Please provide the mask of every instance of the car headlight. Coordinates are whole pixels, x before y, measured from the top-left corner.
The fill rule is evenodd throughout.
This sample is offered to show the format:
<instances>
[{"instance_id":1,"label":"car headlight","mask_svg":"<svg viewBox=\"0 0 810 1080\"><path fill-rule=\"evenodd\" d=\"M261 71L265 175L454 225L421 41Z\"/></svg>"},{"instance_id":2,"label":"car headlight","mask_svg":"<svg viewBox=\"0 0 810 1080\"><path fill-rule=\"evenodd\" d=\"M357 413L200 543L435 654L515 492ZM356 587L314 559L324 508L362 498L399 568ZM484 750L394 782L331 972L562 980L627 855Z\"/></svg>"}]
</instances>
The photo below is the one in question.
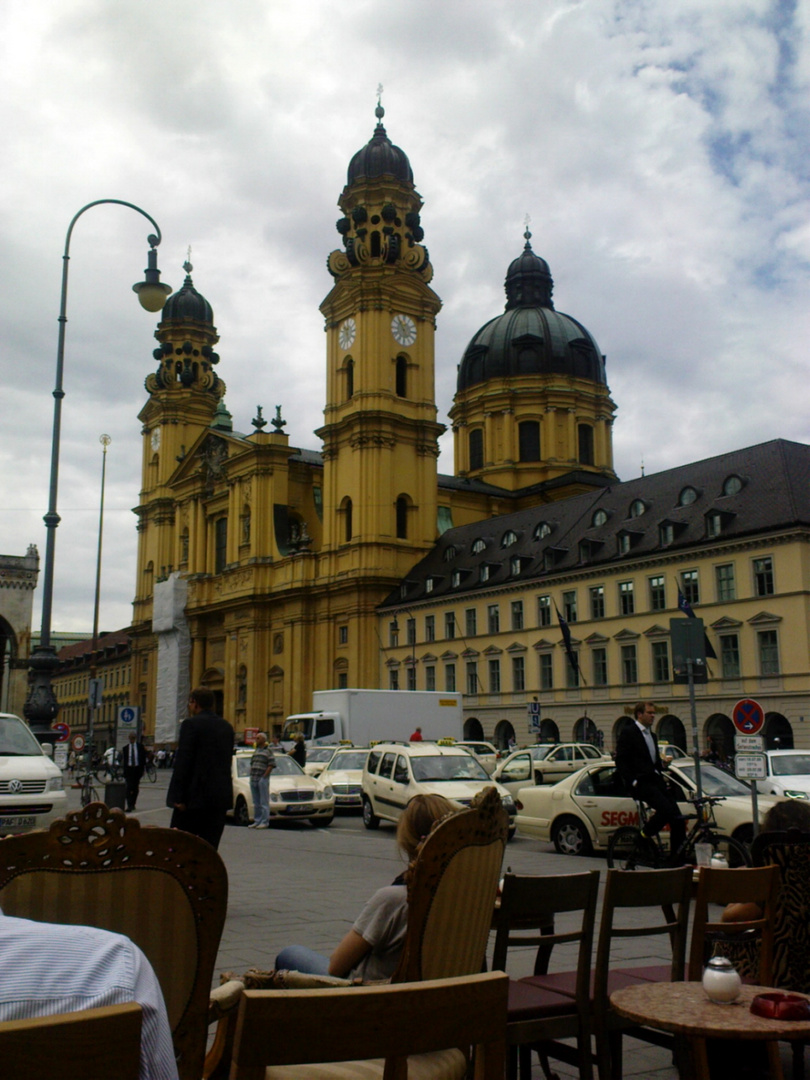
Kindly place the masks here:
<instances>
[{"instance_id":1,"label":"car headlight","mask_svg":"<svg viewBox=\"0 0 810 1080\"><path fill-rule=\"evenodd\" d=\"M323 790L322 794L324 798L329 799L333 798L333 791L331 786L326 785Z\"/></svg>"},{"instance_id":2,"label":"car headlight","mask_svg":"<svg viewBox=\"0 0 810 1080\"><path fill-rule=\"evenodd\" d=\"M502 797L502 805L508 812L515 809L515 804L512 795L506 795Z\"/></svg>"},{"instance_id":3,"label":"car headlight","mask_svg":"<svg viewBox=\"0 0 810 1080\"><path fill-rule=\"evenodd\" d=\"M808 795L806 792L797 790L791 790L785 789L784 793L787 798L798 799L807 799Z\"/></svg>"},{"instance_id":4,"label":"car headlight","mask_svg":"<svg viewBox=\"0 0 810 1080\"><path fill-rule=\"evenodd\" d=\"M48 779L46 790L51 791L60 791L64 789L63 779L61 776Z\"/></svg>"},{"instance_id":5,"label":"car headlight","mask_svg":"<svg viewBox=\"0 0 810 1080\"><path fill-rule=\"evenodd\" d=\"M269 795L269 802L279 802L279 795L277 792L271 791Z\"/></svg>"}]
</instances>

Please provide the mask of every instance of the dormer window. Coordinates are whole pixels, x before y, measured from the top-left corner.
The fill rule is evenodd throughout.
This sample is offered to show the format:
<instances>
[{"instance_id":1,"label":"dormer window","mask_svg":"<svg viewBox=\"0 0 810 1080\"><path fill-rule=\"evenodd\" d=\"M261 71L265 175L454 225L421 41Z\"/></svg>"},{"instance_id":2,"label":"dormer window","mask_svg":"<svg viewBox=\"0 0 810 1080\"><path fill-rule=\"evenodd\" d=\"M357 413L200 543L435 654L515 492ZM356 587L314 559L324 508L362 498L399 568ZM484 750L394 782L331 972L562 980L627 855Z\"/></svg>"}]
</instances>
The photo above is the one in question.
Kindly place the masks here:
<instances>
[{"instance_id":1,"label":"dormer window","mask_svg":"<svg viewBox=\"0 0 810 1080\"><path fill-rule=\"evenodd\" d=\"M517 534L513 530L509 530L503 534L501 541L501 547L505 548L510 546L517 542L518 538Z\"/></svg>"},{"instance_id":2,"label":"dormer window","mask_svg":"<svg viewBox=\"0 0 810 1080\"><path fill-rule=\"evenodd\" d=\"M488 581L490 577L490 565L484 562L479 569L479 581L484 582Z\"/></svg>"},{"instance_id":3,"label":"dormer window","mask_svg":"<svg viewBox=\"0 0 810 1080\"><path fill-rule=\"evenodd\" d=\"M659 525L659 542L661 546L669 546L674 542L675 534L674 524L672 523L666 522Z\"/></svg>"},{"instance_id":4,"label":"dormer window","mask_svg":"<svg viewBox=\"0 0 810 1080\"><path fill-rule=\"evenodd\" d=\"M443 555L443 560L446 562L450 562L454 561L458 553L458 549L453 545L449 545L445 551Z\"/></svg>"},{"instance_id":5,"label":"dormer window","mask_svg":"<svg viewBox=\"0 0 810 1080\"><path fill-rule=\"evenodd\" d=\"M686 486L680 492L678 500L678 506L687 506L692 504L698 499L698 492L693 486Z\"/></svg>"},{"instance_id":6,"label":"dormer window","mask_svg":"<svg viewBox=\"0 0 810 1080\"><path fill-rule=\"evenodd\" d=\"M452 572L451 579L451 587L456 588L460 587L462 579L461 571L456 570Z\"/></svg>"},{"instance_id":7,"label":"dormer window","mask_svg":"<svg viewBox=\"0 0 810 1080\"><path fill-rule=\"evenodd\" d=\"M744 485L742 478L735 474L731 474L724 480L722 491L724 496L730 496L739 493Z\"/></svg>"},{"instance_id":8,"label":"dormer window","mask_svg":"<svg viewBox=\"0 0 810 1080\"><path fill-rule=\"evenodd\" d=\"M593 527L601 527L607 523L609 515L604 509L599 509L593 514L592 523Z\"/></svg>"},{"instance_id":9,"label":"dormer window","mask_svg":"<svg viewBox=\"0 0 810 1080\"><path fill-rule=\"evenodd\" d=\"M482 552L486 549L486 541L482 538L477 538L473 541L471 550L473 554L478 554Z\"/></svg>"},{"instance_id":10,"label":"dormer window","mask_svg":"<svg viewBox=\"0 0 810 1080\"><path fill-rule=\"evenodd\" d=\"M541 522L535 527L534 534L534 539L542 539L550 535L552 530L550 524L546 522Z\"/></svg>"},{"instance_id":11,"label":"dormer window","mask_svg":"<svg viewBox=\"0 0 810 1080\"><path fill-rule=\"evenodd\" d=\"M636 499L630 504L628 515L629 518L637 518L641 516L646 512L647 506L645 502L641 499Z\"/></svg>"},{"instance_id":12,"label":"dormer window","mask_svg":"<svg viewBox=\"0 0 810 1080\"><path fill-rule=\"evenodd\" d=\"M435 579L432 577L428 577L425 582L425 593L433 593Z\"/></svg>"},{"instance_id":13,"label":"dormer window","mask_svg":"<svg viewBox=\"0 0 810 1080\"><path fill-rule=\"evenodd\" d=\"M707 538L713 538L719 536L722 530L722 515L718 512L713 512L706 515L706 534Z\"/></svg>"}]
</instances>

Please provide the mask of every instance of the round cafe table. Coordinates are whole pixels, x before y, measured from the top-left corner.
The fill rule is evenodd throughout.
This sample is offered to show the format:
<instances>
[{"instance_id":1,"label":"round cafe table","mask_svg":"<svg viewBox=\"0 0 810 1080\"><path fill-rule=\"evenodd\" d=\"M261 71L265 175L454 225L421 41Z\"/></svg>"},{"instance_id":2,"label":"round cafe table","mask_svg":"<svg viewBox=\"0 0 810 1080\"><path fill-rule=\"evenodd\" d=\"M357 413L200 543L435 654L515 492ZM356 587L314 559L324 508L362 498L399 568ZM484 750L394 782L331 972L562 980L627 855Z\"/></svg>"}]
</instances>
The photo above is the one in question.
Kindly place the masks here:
<instances>
[{"instance_id":1,"label":"round cafe table","mask_svg":"<svg viewBox=\"0 0 810 1080\"><path fill-rule=\"evenodd\" d=\"M750 1003L757 994L771 992L773 988L743 985L738 1001L727 1005L710 1002L700 982L664 982L633 985L614 991L609 1000L618 1014L645 1026L687 1037L692 1054L695 1080L710 1080L705 1045L706 1038L767 1040L771 1080L783 1080L778 1045L779 1040L810 1040L810 1021L787 1021L762 1018L750 1012Z\"/></svg>"}]
</instances>

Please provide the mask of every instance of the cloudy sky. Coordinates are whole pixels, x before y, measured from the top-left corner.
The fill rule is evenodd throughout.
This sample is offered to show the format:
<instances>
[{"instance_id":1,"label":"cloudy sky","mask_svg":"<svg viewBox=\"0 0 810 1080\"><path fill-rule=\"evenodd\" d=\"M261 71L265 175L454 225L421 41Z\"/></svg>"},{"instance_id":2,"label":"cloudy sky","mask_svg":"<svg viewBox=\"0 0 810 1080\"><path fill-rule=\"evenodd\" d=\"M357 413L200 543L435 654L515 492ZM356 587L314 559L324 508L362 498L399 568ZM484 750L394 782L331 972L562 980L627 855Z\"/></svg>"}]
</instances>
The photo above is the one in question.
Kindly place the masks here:
<instances>
[{"instance_id":1,"label":"cloudy sky","mask_svg":"<svg viewBox=\"0 0 810 1080\"><path fill-rule=\"evenodd\" d=\"M178 289L189 244L195 285L213 305L228 406L238 430L248 431L258 403L268 416L281 404L293 445L317 449L325 387L325 342L319 304L331 286L324 259L339 243L336 206L350 157L372 136L377 85L382 82L387 134L408 153L425 206L422 217L442 309L437 337L436 391L441 421L452 403L456 365L476 328L503 310L504 271L521 249L525 215L530 215L533 247L551 264L557 308L582 320L606 354L611 392L619 407L614 433L617 471L623 479L647 473L775 437L808 441L807 374L810 333L809 6L789 0L482 0L187 0L5 0L0 8L0 79L5 151L0 177L1 325L0 552L23 555L29 543L44 544L62 250L69 221L84 204L103 197L132 201L156 218L165 237L159 251L163 280ZM100 206L81 217L72 236L53 622L55 631L91 628L103 432L109 433L101 628L114 629L130 622L134 578L143 380L153 368L155 318L140 310L130 289L146 265L148 222L126 207ZM445 435L441 471L452 472L451 438Z\"/></svg>"}]
</instances>

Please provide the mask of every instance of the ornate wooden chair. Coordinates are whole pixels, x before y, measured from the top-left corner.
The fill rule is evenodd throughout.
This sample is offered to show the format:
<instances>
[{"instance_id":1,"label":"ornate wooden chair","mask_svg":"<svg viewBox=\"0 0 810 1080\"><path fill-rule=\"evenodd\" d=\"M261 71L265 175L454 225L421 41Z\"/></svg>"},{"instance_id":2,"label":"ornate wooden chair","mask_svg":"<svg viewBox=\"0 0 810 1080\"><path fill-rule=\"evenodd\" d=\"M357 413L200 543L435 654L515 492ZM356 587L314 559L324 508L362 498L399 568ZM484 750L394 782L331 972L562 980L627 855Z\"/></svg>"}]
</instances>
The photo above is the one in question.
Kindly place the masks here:
<instances>
[{"instance_id":1,"label":"ornate wooden chair","mask_svg":"<svg viewBox=\"0 0 810 1080\"><path fill-rule=\"evenodd\" d=\"M478 1080L495 1080L504 1076L507 987L507 976L494 972L458 978L337 989L245 991L241 999L230 1074L231 1080L396 1080L460 1080L467 1076L469 1047L475 1047L473 1076Z\"/></svg>"},{"instance_id":2,"label":"ornate wooden chair","mask_svg":"<svg viewBox=\"0 0 810 1080\"><path fill-rule=\"evenodd\" d=\"M138 1080L139 1075L142 1014L141 1005L130 1003L34 1019L0 1022L0 1074L23 1077L27 1080L53 1080L54 1075L64 1080Z\"/></svg>"},{"instance_id":3,"label":"ornate wooden chair","mask_svg":"<svg viewBox=\"0 0 810 1080\"><path fill-rule=\"evenodd\" d=\"M508 831L508 818L495 787L489 787L477 796L468 807L436 823L422 847L412 868L408 888L408 926L402 955L392 983L444 978L478 973L483 969Z\"/></svg>"},{"instance_id":4,"label":"ornate wooden chair","mask_svg":"<svg viewBox=\"0 0 810 1080\"><path fill-rule=\"evenodd\" d=\"M88 925L124 934L140 947L153 966L164 995L182 1080L201 1080L205 1055L211 981L227 907L228 886L226 868L214 848L191 834L160 827L142 827L137 820L98 802L52 823L49 830L0 839L0 907L7 915L55 923Z\"/></svg>"}]
</instances>

